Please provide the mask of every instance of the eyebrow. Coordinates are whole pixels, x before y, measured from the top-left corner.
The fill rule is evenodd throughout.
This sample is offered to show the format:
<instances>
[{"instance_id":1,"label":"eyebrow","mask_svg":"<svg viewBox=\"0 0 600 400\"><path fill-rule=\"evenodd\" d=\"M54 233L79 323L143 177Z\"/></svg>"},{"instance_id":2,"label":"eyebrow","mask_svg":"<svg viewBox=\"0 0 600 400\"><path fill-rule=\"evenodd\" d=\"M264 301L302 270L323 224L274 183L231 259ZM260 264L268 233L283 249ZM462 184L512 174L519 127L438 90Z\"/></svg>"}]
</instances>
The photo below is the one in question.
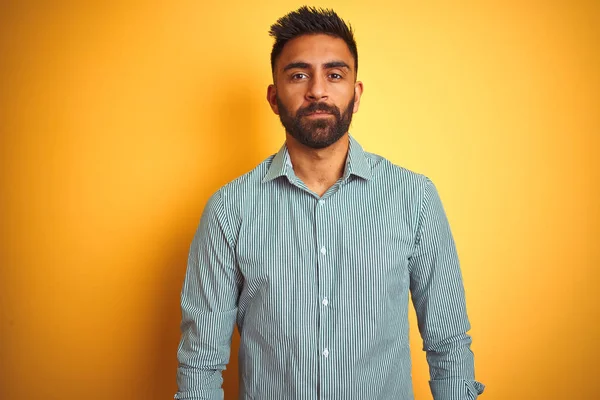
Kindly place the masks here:
<instances>
[{"instance_id":1,"label":"eyebrow","mask_svg":"<svg viewBox=\"0 0 600 400\"><path fill-rule=\"evenodd\" d=\"M350 66L344 62L342 61L332 61L334 62L329 62L324 64L324 66L326 69L337 68L345 68L349 70L350 70Z\"/></svg>"},{"instance_id":2,"label":"eyebrow","mask_svg":"<svg viewBox=\"0 0 600 400\"><path fill-rule=\"evenodd\" d=\"M346 63L342 61L332 61L324 64L323 65L325 69L338 68L345 68L349 70L350 70L350 68L347 63ZM296 68L303 69L307 69L311 67L311 64L304 62L294 62L287 65L283 68L283 71L287 71L287 70Z\"/></svg>"}]
</instances>

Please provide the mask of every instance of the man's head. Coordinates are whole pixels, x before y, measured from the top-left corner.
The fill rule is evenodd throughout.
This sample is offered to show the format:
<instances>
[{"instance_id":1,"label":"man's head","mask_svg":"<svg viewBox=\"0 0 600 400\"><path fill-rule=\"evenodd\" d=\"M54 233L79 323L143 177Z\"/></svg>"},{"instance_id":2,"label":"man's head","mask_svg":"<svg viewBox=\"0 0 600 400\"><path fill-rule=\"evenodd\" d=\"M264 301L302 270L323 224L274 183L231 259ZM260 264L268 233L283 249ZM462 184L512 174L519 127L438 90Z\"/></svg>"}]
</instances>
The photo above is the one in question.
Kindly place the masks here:
<instances>
[{"instance_id":1,"label":"man's head","mask_svg":"<svg viewBox=\"0 0 600 400\"><path fill-rule=\"evenodd\" d=\"M363 88L362 83L356 80L358 58L356 45L351 28L331 10L303 7L277 20L269 32L276 39L271 55L271 61L274 83L268 87L267 98L274 112L279 115L286 132L303 145L316 149L327 147L335 142L348 132L353 113L357 111Z\"/></svg>"},{"instance_id":2,"label":"man's head","mask_svg":"<svg viewBox=\"0 0 600 400\"><path fill-rule=\"evenodd\" d=\"M285 45L289 41L299 36L306 35L324 34L342 39L346 44L354 60L354 71L357 72L358 64L358 54L356 42L350 24L346 24L333 10L303 6L297 10L289 13L278 19L276 23L271 26L269 33L275 40L271 53L271 65L273 76L275 73L275 64Z\"/></svg>"}]
</instances>

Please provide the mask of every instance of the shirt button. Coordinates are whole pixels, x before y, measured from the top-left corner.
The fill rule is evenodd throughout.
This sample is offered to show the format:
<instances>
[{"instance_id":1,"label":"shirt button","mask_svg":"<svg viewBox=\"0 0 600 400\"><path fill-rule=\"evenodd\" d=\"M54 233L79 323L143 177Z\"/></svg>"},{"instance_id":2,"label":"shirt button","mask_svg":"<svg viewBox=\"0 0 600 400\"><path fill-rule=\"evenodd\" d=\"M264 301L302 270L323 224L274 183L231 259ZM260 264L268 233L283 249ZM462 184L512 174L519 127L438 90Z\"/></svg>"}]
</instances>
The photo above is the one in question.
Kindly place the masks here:
<instances>
[{"instance_id":1,"label":"shirt button","mask_svg":"<svg viewBox=\"0 0 600 400\"><path fill-rule=\"evenodd\" d=\"M325 202L325 200L321 199L319 201L318 199L318 204L321 206L323 206Z\"/></svg>"},{"instance_id":2,"label":"shirt button","mask_svg":"<svg viewBox=\"0 0 600 400\"><path fill-rule=\"evenodd\" d=\"M328 300L326 296L322 301L322 304L325 306L329 305L328 304Z\"/></svg>"},{"instance_id":3,"label":"shirt button","mask_svg":"<svg viewBox=\"0 0 600 400\"><path fill-rule=\"evenodd\" d=\"M322 255L325 255L327 250L325 250L327 249L323 246L320 251Z\"/></svg>"},{"instance_id":4,"label":"shirt button","mask_svg":"<svg viewBox=\"0 0 600 400\"><path fill-rule=\"evenodd\" d=\"M323 354L324 357L327 358L329 354L329 352L327 348L325 348L322 354Z\"/></svg>"}]
</instances>

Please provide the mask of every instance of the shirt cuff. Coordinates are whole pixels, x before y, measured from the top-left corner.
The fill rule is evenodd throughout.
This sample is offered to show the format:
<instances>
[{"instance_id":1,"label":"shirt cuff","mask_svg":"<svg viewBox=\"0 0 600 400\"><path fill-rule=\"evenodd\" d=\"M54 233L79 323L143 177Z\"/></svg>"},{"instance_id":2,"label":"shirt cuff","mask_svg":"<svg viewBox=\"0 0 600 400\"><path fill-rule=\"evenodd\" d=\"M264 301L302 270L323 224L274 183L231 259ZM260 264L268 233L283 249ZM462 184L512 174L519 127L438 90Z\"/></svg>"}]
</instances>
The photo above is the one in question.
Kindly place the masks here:
<instances>
[{"instance_id":1,"label":"shirt cuff","mask_svg":"<svg viewBox=\"0 0 600 400\"><path fill-rule=\"evenodd\" d=\"M429 383L434 400L475 400L479 394L483 393L485 387L481 382L459 379L451 379L447 380L431 380Z\"/></svg>"}]
</instances>

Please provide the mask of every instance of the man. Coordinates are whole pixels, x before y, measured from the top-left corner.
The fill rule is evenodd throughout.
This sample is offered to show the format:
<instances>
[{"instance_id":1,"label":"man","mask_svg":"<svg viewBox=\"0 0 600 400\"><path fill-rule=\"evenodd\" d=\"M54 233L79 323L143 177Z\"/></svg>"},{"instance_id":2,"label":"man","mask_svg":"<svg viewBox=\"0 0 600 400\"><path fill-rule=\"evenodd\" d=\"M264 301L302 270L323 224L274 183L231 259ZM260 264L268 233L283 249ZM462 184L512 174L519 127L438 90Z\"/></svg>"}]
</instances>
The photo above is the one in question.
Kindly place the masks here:
<instances>
[{"instance_id":1,"label":"man","mask_svg":"<svg viewBox=\"0 0 600 400\"><path fill-rule=\"evenodd\" d=\"M358 56L352 31L333 11L303 7L279 19L269 32L275 39L271 57L273 84L268 87L267 100L285 128L286 142L279 152L245 175L222 187L209 200L192 244L182 294L182 337L178 353L178 399L223 399L222 372L229 360L232 334L236 321L241 335L239 355L240 399L291 399L413 399L408 328L408 297L411 292L430 369L430 386L435 400L472 400L485 388L475 378L461 273L452 236L438 194L430 180L364 151L348 133L353 113L358 111L364 84L356 80Z\"/></svg>"}]
</instances>

